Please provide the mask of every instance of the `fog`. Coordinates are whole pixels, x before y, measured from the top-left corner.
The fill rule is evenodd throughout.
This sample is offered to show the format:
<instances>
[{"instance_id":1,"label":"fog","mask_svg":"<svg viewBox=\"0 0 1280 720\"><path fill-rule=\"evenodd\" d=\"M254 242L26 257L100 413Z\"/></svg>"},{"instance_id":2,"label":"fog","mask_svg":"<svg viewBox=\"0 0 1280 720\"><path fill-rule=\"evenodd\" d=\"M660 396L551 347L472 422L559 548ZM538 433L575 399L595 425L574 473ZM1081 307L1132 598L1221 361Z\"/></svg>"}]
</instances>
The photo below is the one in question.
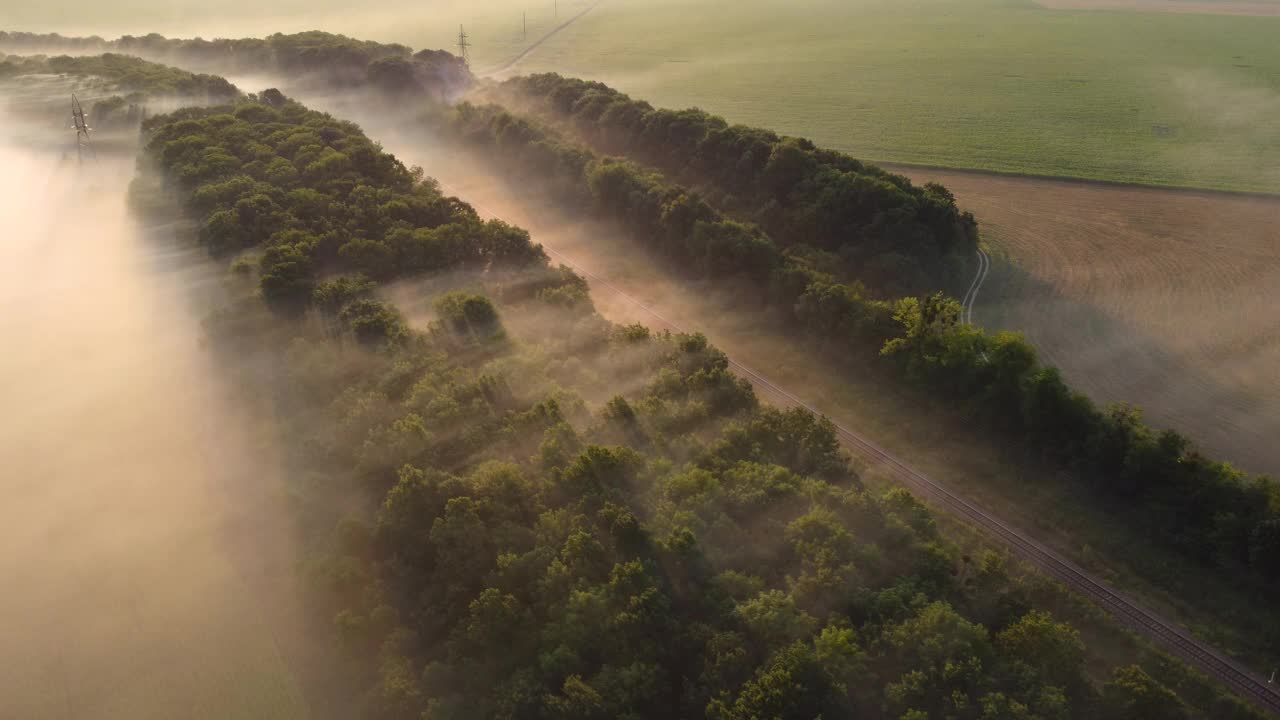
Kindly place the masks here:
<instances>
[{"instance_id":1,"label":"fog","mask_svg":"<svg viewBox=\"0 0 1280 720\"><path fill-rule=\"evenodd\" d=\"M939 424L924 423L903 408L903 394L858 378L832 374L828 360L777 331L776 320L766 316L755 290L674 274L669 261L652 254L616 223L597 220L580 209L564 208L550 193L511 175L488 158L455 142L435 137L413 109L394 108L344 95L325 95L290 86L288 77L229 77L250 93L274 86L307 105L360 124L366 133L407 165L418 165L441 185L441 190L471 204L483 217L500 219L528 230L534 242L544 245L553 265L565 264L587 278L594 306L605 319L618 324L640 323L654 330L701 332L715 345L838 422L876 429L885 445L915 452L926 447L935 448L937 457L955 457L958 450L969 456L975 437L945 432ZM399 286L394 297L412 318L425 306L422 294ZM782 407L794 405L793 401L754 381L755 390L763 401ZM990 471L987 467L963 468L950 465L950 476L961 482ZM631 389L624 373L613 379L618 393ZM535 334L517 328L517 335Z\"/></svg>"},{"instance_id":2,"label":"fog","mask_svg":"<svg viewBox=\"0 0 1280 720\"><path fill-rule=\"evenodd\" d=\"M478 70L502 63L526 47L529 40L539 37L592 3L587 0L484 0L430 0L410 4L380 0L355 5L335 0L274 0L268 3L239 0L217 3L176 0L169 2L142 0L93 4L72 3L67 0L33 3L22 0L0 0L0 30L60 33L64 35L96 35L109 39L124 35L159 33L172 37L260 37L277 32L287 33L321 29L362 39L404 43L416 48L454 48L460 24L475 43L473 53Z\"/></svg>"},{"instance_id":3,"label":"fog","mask_svg":"<svg viewBox=\"0 0 1280 720\"><path fill-rule=\"evenodd\" d=\"M184 717L238 709L243 716L299 717L310 714L300 658L308 654L294 582L301 554L293 541L282 478L285 472L268 421L235 392L234 381L204 349L200 322L222 294L223 272L169 228L144 227L127 211L126 192L135 168L127 141L83 164L75 160L73 135L28 106L22 113L0 109L0 217L9 233L0 247L0 338L0 391L9 411L0 422L1 576L9 581L0 607L0 690L17 687L2 703L16 717ZM978 437L920 417L903 394L866 379L830 378L830 364L776 332L751 295L674 276L669 265L647 256L618 228L560 208L534 188L520 187L477 155L438 142L409 114L290 89L287 78L230 78L245 91L277 86L311 106L354 121L407 164L417 165L483 214L526 227L550 252L553 263L567 263L591 279L593 302L611 321L705 330L713 343L777 381L835 419L873 432L881 444L900 453L932 448L917 464L962 488L993 471L993 460L971 450ZM355 23L337 3L277 3L234 8L167 3L158 15L143 2L90 9L74 21L56 20L60 4L20 7L12 28L108 35L157 31L173 35L235 36L318 28L429 47L448 47L466 3L448 1L413 8L377 3ZM515 3L491 3L478 17L494 62L522 47ZM389 290L411 317L423 321L424 298L402 285ZM545 7L530 15L530 35L554 25ZM615 391L630 391L626 374L618 374ZM565 2L561 17L586 3Z\"/></svg>"},{"instance_id":4,"label":"fog","mask_svg":"<svg viewBox=\"0 0 1280 720\"><path fill-rule=\"evenodd\" d=\"M0 392L6 411L0 421L0 574L5 580L0 600L0 716L19 718L163 718L203 716L203 707L273 709L275 717L301 716L302 700L286 661L281 617L290 614L291 565L288 523L278 516L278 463L252 414L238 406L201 345L200 316L222 282L199 253L162 228L145 230L127 212L126 193L134 168L133 151L99 152L96 161L75 162L74 133L62 129L62 114L47 119L27 106L22 113L0 109L0 213L6 230L0 246Z\"/></svg>"}]
</instances>

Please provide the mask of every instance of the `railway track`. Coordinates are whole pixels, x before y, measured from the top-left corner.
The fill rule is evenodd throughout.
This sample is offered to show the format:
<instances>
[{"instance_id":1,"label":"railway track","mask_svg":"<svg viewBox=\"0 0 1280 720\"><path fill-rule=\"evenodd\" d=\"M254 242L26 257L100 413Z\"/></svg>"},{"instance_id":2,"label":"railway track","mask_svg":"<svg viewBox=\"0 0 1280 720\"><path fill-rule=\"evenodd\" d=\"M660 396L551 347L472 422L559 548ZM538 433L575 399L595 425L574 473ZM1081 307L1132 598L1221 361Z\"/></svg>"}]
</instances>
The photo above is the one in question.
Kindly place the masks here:
<instances>
[{"instance_id":1,"label":"railway track","mask_svg":"<svg viewBox=\"0 0 1280 720\"><path fill-rule=\"evenodd\" d=\"M1129 627L1159 642L1175 654L1210 676L1218 679L1244 698L1264 710L1280 715L1280 695L1275 686L1192 636L1177 625L1148 610L1038 542L902 462L873 442L833 421L837 434L857 455L886 469L900 482L988 532L1004 542L1020 556L1089 598ZM750 378L757 387L763 386L769 393L817 414L822 414L742 363L730 361L736 371Z\"/></svg>"},{"instance_id":2,"label":"railway track","mask_svg":"<svg viewBox=\"0 0 1280 720\"><path fill-rule=\"evenodd\" d=\"M1176 624L1147 609L1052 550L908 465L861 434L831 420L837 435L848 449L863 460L885 469L900 483L990 534L1007 545L1019 556L1088 598L1133 630L1159 643L1175 655L1222 683L1258 708L1280 716L1280 694L1276 686L1191 635ZM585 268L563 253L542 243L548 254L588 279L595 285L615 294L674 332L687 332L684 328L606 279ZM828 416L739 360L729 357L729 367L784 405L802 408L822 417ZM989 258L980 250L980 270L967 297L971 304L989 268ZM479 203L471 202L473 206L493 216L497 215Z\"/></svg>"}]
</instances>

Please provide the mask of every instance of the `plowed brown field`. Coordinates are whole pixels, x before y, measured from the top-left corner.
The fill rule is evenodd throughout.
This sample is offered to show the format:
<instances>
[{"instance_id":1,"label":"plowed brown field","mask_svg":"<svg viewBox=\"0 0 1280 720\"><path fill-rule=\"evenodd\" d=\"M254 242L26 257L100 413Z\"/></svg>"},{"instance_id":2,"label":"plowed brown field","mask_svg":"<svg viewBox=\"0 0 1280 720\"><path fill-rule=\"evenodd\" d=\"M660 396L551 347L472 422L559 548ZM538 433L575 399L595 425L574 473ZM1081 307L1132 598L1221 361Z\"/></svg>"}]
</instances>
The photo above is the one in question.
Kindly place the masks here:
<instances>
[{"instance_id":1,"label":"plowed brown field","mask_svg":"<svg viewBox=\"0 0 1280 720\"><path fill-rule=\"evenodd\" d=\"M1125 401L1141 406L1152 425L1179 429L1211 455L1229 460L1247 470L1280 476L1280 224L1280 199L1136 188L1053 180L1014 178L963 172L896 168L919 180L940 181L952 189L961 204L977 214L995 262L974 311L974 321L987 327L1023 331L1050 362L1061 367L1069 381L1099 402Z\"/></svg>"}]
</instances>

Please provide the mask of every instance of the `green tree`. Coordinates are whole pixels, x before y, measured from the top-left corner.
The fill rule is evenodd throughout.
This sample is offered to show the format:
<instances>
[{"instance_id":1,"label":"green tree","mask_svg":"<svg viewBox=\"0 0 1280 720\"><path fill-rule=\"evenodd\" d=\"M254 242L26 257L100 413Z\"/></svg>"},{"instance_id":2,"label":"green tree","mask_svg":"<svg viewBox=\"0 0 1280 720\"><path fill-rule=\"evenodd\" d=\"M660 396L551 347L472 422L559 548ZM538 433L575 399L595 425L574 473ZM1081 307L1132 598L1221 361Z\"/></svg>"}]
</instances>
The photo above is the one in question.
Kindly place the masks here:
<instances>
[{"instance_id":1,"label":"green tree","mask_svg":"<svg viewBox=\"0 0 1280 720\"><path fill-rule=\"evenodd\" d=\"M1103 690L1104 707L1108 717L1114 720L1180 720L1189 717L1185 707L1177 695L1154 679L1136 665L1117 668Z\"/></svg>"}]
</instances>

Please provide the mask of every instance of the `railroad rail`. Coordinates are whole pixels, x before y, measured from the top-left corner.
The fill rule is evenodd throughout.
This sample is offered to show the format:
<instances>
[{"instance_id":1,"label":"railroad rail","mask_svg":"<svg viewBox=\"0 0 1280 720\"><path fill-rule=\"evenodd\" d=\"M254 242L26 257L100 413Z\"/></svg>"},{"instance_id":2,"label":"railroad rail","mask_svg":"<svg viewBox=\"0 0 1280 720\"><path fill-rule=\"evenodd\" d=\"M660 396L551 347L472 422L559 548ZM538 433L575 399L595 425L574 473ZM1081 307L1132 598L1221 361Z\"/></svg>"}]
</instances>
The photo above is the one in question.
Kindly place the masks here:
<instances>
[{"instance_id":1,"label":"railroad rail","mask_svg":"<svg viewBox=\"0 0 1280 720\"><path fill-rule=\"evenodd\" d=\"M914 469L866 438L832 421L837 434L857 454L884 467L901 483L926 496L1005 542L1020 556L1089 598L1129 627L1160 642L1180 657L1226 685L1261 709L1280 714L1280 694L1272 684L1192 636L1174 623L1165 620L1056 553ZM818 411L747 366L731 360L734 369L771 393L819 415Z\"/></svg>"}]
</instances>

